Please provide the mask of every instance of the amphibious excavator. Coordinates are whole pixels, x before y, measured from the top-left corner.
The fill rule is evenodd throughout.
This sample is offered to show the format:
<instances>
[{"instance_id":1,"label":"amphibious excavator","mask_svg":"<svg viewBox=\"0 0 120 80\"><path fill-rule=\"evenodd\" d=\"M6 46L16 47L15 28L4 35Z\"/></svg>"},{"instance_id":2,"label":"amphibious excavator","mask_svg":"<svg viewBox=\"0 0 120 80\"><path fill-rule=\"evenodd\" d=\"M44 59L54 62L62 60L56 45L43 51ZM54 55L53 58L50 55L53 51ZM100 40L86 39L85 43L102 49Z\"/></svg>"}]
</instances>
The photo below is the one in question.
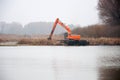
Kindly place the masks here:
<instances>
[{"instance_id":1,"label":"amphibious excavator","mask_svg":"<svg viewBox=\"0 0 120 80\"><path fill-rule=\"evenodd\" d=\"M57 25L58 24L64 28L66 29L67 33L64 33L64 40L61 41L63 42L67 45L88 45L89 43L89 42L85 40L81 40L80 41L81 37L80 35L73 35L71 32L71 28L70 30L69 26L65 25L64 23L59 20L59 18L57 18L54 23L52 30L48 38L48 40L51 40L52 38L52 36L54 32Z\"/></svg>"}]
</instances>

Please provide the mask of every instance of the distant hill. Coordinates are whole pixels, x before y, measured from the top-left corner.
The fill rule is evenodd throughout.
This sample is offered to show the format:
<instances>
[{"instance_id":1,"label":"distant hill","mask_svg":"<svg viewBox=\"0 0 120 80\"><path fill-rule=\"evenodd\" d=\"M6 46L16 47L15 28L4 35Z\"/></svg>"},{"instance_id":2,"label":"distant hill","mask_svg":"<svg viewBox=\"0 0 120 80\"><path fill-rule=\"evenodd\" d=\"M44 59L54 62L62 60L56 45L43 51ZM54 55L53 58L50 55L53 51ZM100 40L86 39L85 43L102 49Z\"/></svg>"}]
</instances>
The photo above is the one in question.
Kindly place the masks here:
<instances>
[{"instance_id":1,"label":"distant hill","mask_svg":"<svg viewBox=\"0 0 120 80\"><path fill-rule=\"evenodd\" d=\"M52 29L52 27L54 23L52 22L32 22L28 24L27 24L24 26L23 26L19 23L15 22L9 23L4 22L0 22L0 34L9 34L24 35L37 35L42 34L40 35L46 34L44 35L50 34L50 33ZM57 26L55 32L55 34L60 34L66 32L64 28L58 25ZM76 27L72 25L69 25L69 26L71 30Z\"/></svg>"},{"instance_id":2,"label":"distant hill","mask_svg":"<svg viewBox=\"0 0 120 80\"><path fill-rule=\"evenodd\" d=\"M23 26L20 24L15 22L11 23L9 23L9 24L4 22L0 22L0 33L3 34L18 34L16 35L21 34L19 35L23 34Z\"/></svg>"}]
</instances>

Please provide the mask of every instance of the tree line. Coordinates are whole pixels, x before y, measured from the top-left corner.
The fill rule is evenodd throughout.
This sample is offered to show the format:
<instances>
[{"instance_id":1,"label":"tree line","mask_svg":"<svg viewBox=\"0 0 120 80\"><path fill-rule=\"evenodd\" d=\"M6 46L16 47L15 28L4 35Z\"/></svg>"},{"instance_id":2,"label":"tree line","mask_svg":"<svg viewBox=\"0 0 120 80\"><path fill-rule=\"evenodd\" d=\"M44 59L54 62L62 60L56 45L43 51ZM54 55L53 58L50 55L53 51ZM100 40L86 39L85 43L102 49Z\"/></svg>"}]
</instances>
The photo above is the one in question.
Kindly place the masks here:
<instances>
[{"instance_id":1,"label":"tree line","mask_svg":"<svg viewBox=\"0 0 120 80\"><path fill-rule=\"evenodd\" d=\"M98 8L97 8L99 12L99 16L102 22L102 24L100 25L96 24L98 25L93 25L81 28L82 27L78 27L73 30L73 33L79 34L84 37L120 37L120 0L99 0L98 3Z\"/></svg>"},{"instance_id":2,"label":"tree line","mask_svg":"<svg viewBox=\"0 0 120 80\"><path fill-rule=\"evenodd\" d=\"M78 27L72 30L72 33L75 34L79 34L83 37L91 37L95 38L102 37L118 37L116 38L120 37L120 26L116 26L112 27L114 26L102 25L100 25L96 24L98 25L93 25L85 27Z\"/></svg>"}]
</instances>

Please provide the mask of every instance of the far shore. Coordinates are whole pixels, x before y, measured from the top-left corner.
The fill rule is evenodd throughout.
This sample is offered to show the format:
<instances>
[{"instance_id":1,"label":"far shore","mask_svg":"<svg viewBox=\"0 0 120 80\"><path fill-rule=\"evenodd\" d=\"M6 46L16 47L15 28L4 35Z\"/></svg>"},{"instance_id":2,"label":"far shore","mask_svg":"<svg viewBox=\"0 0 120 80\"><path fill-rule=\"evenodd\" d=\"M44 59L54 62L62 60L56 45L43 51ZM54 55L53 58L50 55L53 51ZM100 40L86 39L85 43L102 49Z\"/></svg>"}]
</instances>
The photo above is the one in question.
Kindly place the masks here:
<instances>
[{"instance_id":1,"label":"far shore","mask_svg":"<svg viewBox=\"0 0 120 80\"><path fill-rule=\"evenodd\" d=\"M61 40L65 39L63 37L63 36L60 35L54 36L52 40L47 40L47 36L48 38L47 34L46 36L42 35L38 36L22 36L10 35L12 36L8 35L4 35L6 36L0 36L0 46L26 46L24 45L33 46L35 45L40 46L67 46L66 44L62 43L61 44ZM113 46L117 45L120 45L120 38L109 38L105 37L95 38L89 38L91 37L87 38L84 37L80 39L83 40L87 40L90 44L87 46L91 45L89 46L104 45L108 45L110 46L115 45Z\"/></svg>"}]
</instances>

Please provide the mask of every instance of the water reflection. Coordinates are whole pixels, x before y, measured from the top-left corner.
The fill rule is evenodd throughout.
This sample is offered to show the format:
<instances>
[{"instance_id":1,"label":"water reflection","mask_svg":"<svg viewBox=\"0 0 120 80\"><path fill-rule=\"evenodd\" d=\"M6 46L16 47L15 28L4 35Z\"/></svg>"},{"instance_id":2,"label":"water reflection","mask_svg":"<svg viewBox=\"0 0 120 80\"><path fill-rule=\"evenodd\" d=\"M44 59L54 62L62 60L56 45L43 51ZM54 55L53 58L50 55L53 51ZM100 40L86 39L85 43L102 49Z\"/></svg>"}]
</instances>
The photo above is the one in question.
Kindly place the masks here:
<instances>
[{"instance_id":1,"label":"water reflection","mask_svg":"<svg viewBox=\"0 0 120 80\"><path fill-rule=\"evenodd\" d=\"M116 68L112 67L114 68L110 67L101 67L103 68L99 68L99 80L120 80L120 68Z\"/></svg>"},{"instance_id":2,"label":"water reflection","mask_svg":"<svg viewBox=\"0 0 120 80\"><path fill-rule=\"evenodd\" d=\"M112 50L115 52L104 50L108 52L106 53L105 51L104 55L102 52L99 56L98 61L99 65L98 63L99 67L97 68L99 68L98 70L99 76L99 80L120 80L120 53L116 51Z\"/></svg>"},{"instance_id":3,"label":"water reflection","mask_svg":"<svg viewBox=\"0 0 120 80\"><path fill-rule=\"evenodd\" d=\"M119 54L120 47L116 46L112 47L113 46L99 46L93 47L95 46L79 47L47 47L34 47L23 46L19 47L0 47L0 80L120 80L120 52Z\"/></svg>"},{"instance_id":4,"label":"water reflection","mask_svg":"<svg viewBox=\"0 0 120 80\"><path fill-rule=\"evenodd\" d=\"M96 54L92 53L94 52L94 49L87 49L86 51L86 48L82 48L81 46L81 48L77 47L76 48L72 47L73 48L69 47L71 48L66 47L68 48L63 48L61 52L60 50L60 53L61 54L55 53L52 54L52 58L51 62L53 67L52 67L54 72L54 76L55 80L81 80L79 79L88 80L97 80L98 74L97 75L96 60ZM90 50L92 54L87 54L89 50L90 53ZM57 49L59 50L61 49Z\"/></svg>"}]
</instances>

